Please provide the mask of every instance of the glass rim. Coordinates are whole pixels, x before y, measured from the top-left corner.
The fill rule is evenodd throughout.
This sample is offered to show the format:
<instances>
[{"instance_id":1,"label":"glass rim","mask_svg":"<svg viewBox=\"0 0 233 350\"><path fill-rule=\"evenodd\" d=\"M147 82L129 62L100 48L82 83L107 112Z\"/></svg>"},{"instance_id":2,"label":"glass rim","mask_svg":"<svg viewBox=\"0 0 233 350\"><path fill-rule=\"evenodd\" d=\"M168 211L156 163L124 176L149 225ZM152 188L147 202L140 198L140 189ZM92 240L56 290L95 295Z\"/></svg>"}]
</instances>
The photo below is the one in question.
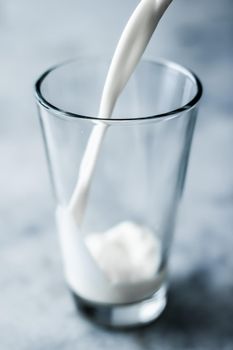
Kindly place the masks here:
<instances>
[{"instance_id":1,"label":"glass rim","mask_svg":"<svg viewBox=\"0 0 233 350\"><path fill-rule=\"evenodd\" d=\"M185 67L178 63L165 59L161 58L157 59L152 59L142 58L141 61L145 63L155 64L160 65L182 74L187 77L188 76L193 82L196 86L197 90L194 96L185 104L181 106L170 111L154 115L125 118L112 117L110 118L104 118L96 116L89 116L67 111L57 107L48 101L43 95L41 91L41 86L43 82L50 73L61 67L80 60L87 59L97 59L101 60L101 57L97 56L81 56L73 59L67 60L52 66L39 76L34 85L35 98L38 104L42 106L51 113L58 117L67 118L73 118L96 122L105 122L106 124L125 123L145 121L150 121L160 119L169 119L178 115L184 112L190 111L192 109L197 106L200 100L203 93L203 87L201 82L197 75L191 70Z\"/></svg>"}]
</instances>

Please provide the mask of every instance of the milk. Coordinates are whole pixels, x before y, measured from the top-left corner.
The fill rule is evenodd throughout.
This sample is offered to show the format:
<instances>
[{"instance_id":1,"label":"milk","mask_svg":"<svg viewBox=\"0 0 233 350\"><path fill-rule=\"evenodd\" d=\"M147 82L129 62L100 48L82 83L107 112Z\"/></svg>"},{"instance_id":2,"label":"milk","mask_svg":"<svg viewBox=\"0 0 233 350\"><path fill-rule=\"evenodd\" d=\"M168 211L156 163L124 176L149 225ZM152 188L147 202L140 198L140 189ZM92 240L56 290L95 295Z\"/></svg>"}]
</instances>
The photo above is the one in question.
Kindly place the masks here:
<instances>
[{"instance_id":1,"label":"milk","mask_svg":"<svg viewBox=\"0 0 233 350\"><path fill-rule=\"evenodd\" d=\"M111 228L105 232L88 234L85 239L85 243L100 270L104 273L112 285L135 283L140 283L154 278L159 268L160 262L160 243L158 239L154 237L154 233L148 228L130 221L125 221Z\"/></svg>"},{"instance_id":2,"label":"milk","mask_svg":"<svg viewBox=\"0 0 233 350\"><path fill-rule=\"evenodd\" d=\"M88 195L95 168L104 138L108 128L107 123L101 122L94 127L87 144L79 171L78 179L69 204L67 208L58 208L57 215L57 221L63 253L66 275L68 282L74 291L83 298L97 302L108 303L126 303L140 300L154 293L162 283L163 274L160 270L161 260L161 249L160 242L155 233L148 228L131 222L123 222L105 232L84 234L82 230L82 222L84 218L86 206L88 202ZM99 118L111 118L114 107L118 97L129 79L145 49L160 19L172 0L142 0L137 7L130 18L123 32L116 49L108 72L103 91L99 111Z\"/></svg>"},{"instance_id":3,"label":"milk","mask_svg":"<svg viewBox=\"0 0 233 350\"><path fill-rule=\"evenodd\" d=\"M110 118L112 114L117 98L126 84L142 55L160 19L172 0L142 0L137 7L130 18L122 34L112 59L105 83L102 95L99 112L99 118ZM77 183L70 201L69 209L73 214L78 225L81 225L87 203L87 199L96 164L103 140L107 129L107 125L103 123L94 127L89 139L80 167Z\"/></svg>"},{"instance_id":4,"label":"milk","mask_svg":"<svg viewBox=\"0 0 233 350\"><path fill-rule=\"evenodd\" d=\"M108 304L117 303L121 304L135 302L150 296L158 290L162 283L164 278L164 271L160 269L161 262L160 257L161 248L159 239L148 228L129 222L121 223L105 232L87 234L84 239L80 239L81 234L75 221L66 208L58 207L56 215L64 264L66 279L73 291L83 298L95 302Z\"/></svg>"}]
</instances>

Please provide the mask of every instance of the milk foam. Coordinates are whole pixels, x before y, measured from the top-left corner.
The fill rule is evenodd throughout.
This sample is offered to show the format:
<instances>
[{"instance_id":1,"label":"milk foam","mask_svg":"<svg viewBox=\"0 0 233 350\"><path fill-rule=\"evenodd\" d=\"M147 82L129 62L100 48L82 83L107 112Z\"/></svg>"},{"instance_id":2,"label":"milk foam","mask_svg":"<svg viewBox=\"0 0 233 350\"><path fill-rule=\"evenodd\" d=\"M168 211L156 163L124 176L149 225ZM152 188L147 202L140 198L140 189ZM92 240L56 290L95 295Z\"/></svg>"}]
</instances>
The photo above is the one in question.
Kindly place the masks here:
<instances>
[{"instance_id":1,"label":"milk foam","mask_svg":"<svg viewBox=\"0 0 233 350\"><path fill-rule=\"evenodd\" d=\"M160 243L153 232L149 228L130 222L124 221L103 233L93 233L86 236L85 242L98 267L102 270L112 284L126 283L143 282L149 279L153 279L159 267L160 261Z\"/></svg>"}]
</instances>

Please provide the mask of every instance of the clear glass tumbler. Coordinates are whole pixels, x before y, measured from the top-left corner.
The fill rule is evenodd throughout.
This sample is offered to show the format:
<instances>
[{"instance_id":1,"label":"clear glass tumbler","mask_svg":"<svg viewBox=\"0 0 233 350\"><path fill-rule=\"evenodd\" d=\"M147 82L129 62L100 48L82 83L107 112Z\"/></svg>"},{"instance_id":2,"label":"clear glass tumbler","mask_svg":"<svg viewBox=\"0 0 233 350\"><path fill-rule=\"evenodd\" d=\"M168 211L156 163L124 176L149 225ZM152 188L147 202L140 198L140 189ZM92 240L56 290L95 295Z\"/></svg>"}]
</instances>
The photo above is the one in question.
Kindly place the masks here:
<instances>
[{"instance_id":1,"label":"clear glass tumbler","mask_svg":"<svg viewBox=\"0 0 233 350\"><path fill-rule=\"evenodd\" d=\"M35 84L36 97L53 188L56 200L56 216L66 279L79 309L90 318L106 325L124 327L145 324L157 318L166 306L167 265L178 205L182 193L199 102L202 94L202 88L199 80L193 73L177 64L163 60L157 61L141 61L118 100L112 117L103 119L97 116L103 87L110 61L102 58L79 58L56 66L45 72ZM94 169L85 199L74 214L70 206L80 174L80 169L91 135L104 129L102 141L95 159ZM81 176L85 183L85 167ZM95 142L91 151L95 152Z\"/></svg>"}]
</instances>

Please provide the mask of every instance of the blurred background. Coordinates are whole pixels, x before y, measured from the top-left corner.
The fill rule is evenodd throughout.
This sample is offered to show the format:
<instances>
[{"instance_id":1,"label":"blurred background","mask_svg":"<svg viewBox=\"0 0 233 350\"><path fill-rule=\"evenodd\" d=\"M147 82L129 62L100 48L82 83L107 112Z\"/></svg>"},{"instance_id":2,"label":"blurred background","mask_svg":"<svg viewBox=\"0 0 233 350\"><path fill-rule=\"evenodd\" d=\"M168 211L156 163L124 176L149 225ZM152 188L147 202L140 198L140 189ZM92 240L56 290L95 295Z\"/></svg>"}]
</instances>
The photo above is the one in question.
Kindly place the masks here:
<instances>
[{"instance_id":1,"label":"blurred background","mask_svg":"<svg viewBox=\"0 0 233 350\"><path fill-rule=\"evenodd\" d=\"M185 192L178 221L170 265L171 275L171 289L168 307L159 321L149 327L137 331L112 333L89 323L78 316L63 279L60 255L53 218L53 203L33 93L33 85L38 76L51 65L79 55L108 53L112 54L125 23L138 2L134 0L115 1L111 0L20 0L0 0L0 158L1 162L0 181L0 348L4 350L98 349L180 349L233 349L233 187L233 168L232 164L233 144L233 0L174 0L152 39L145 55L150 58L163 57L176 61L192 69L201 79L205 89L193 144Z\"/></svg>"}]
</instances>

